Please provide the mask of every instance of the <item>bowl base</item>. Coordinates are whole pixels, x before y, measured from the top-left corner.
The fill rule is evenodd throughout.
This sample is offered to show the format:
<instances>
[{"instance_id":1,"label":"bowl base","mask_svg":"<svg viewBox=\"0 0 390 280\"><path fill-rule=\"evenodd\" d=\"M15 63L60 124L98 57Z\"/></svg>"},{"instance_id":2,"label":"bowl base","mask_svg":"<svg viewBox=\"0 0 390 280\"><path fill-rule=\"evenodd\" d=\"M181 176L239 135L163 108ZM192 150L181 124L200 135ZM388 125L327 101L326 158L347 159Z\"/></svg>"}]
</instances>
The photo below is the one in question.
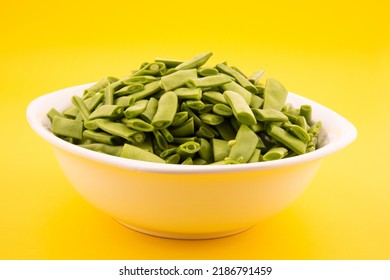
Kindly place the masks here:
<instances>
[{"instance_id":1,"label":"bowl base","mask_svg":"<svg viewBox=\"0 0 390 280\"><path fill-rule=\"evenodd\" d=\"M167 232L163 232L155 231L143 228L130 225L118 219L114 219L119 223L124 226L135 231L145 234L157 237L172 239L191 240L213 239L226 237L240 233L249 229L251 226L235 230L223 232L211 233L183 233Z\"/></svg>"}]
</instances>

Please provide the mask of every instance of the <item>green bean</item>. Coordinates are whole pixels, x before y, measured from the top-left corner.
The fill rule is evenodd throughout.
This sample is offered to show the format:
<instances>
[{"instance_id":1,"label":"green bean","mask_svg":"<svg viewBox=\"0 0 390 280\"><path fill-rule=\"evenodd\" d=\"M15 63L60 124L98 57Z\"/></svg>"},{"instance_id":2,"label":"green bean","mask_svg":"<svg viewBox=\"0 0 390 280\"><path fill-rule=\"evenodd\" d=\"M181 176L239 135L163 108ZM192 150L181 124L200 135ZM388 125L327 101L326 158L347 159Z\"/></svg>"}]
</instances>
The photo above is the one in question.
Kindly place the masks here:
<instances>
[{"instance_id":1,"label":"green bean","mask_svg":"<svg viewBox=\"0 0 390 280\"><path fill-rule=\"evenodd\" d=\"M283 113L277 110L273 109L260 109L252 108L252 112L253 112L256 118L256 120L263 122L268 122L272 121L277 122L286 122L289 120L287 116Z\"/></svg>"},{"instance_id":2,"label":"green bean","mask_svg":"<svg viewBox=\"0 0 390 280\"><path fill-rule=\"evenodd\" d=\"M207 67L203 68L199 68L198 71L198 75L201 76L205 77L207 76L211 76L219 74L219 71L215 68L210 67Z\"/></svg>"},{"instance_id":3,"label":"green bean","mask_svg":"<svg viewBox=\"0 0 390 280\"><path fill-rule=\"evenodd\" d=\"M124 113L123 107L118 105L102 105L91 113L89 117L90 121L91 120L99 118L117 118L123 116L123 111Z\"/></svg>"},{"instance_id":4,"label":"green bean","mask_svg":"<svg viewBox=\"0 0 390 280\"><path fill-rule=\"evenodd\" d=\"M151 123L154 116L157 110L158 105L158 101L156 98L152 97L148 100L148 102L145 109L139 116L140 118L149 123Z\"/></svg>"},{"instance_id":5,"label":"green bean","mask_svg":"<svg viewBox=\"0 0 390 280\"><path fill-rule=\"evenodd\" d=\"M141 119L137 118L132 118L130 119L126 118L122 118L121 121L123 123L128 127L135 130L145 132L151 132L155 129L154 128L150 123L148 123Z\"/></svg>"},{"instance_id":6,"label":"green bean","mask_svg":"<svg viewBox=\"0 0 390 280\"><path fill-rule=\"evenodd\" d=\"M82 144L78 146L94 151L119 157L121 155L123 146L116 146L100 143L92 143L90 144Z\"/></svg>"},{"instance_id":7,"label":"green bean","mask_svg":"<svg viewBox=\"0 0 390 280\"><path fill-rule=\"evenodd\" d=\"M291 124L291 125L286 126L286 130L293 135L305 143L309 142L310 138L310 136L306 131L306 130L301 127L302 126L296 125Z\"/></svg>"},{"instance_id":8,"label":"green bean","mask_svg":"<svg viewBox=\"0 0 390 280\"><path fill-rule=\"evenodd\" d=\"M163 151L169 148L168 142L165 138L161 131L156 129L154 129L153 132L154 137L156 141L158 148L162 151Z\"/></svg>"},{"instance_id":9,"label":"green bean","mask_svg":"<svg viewBox=\"0 0 390 280\"><path fill-rule=\"evenodd\" d=\"M83 122L71 119L69 119L57 116L54 116L52 122L52 132L56 135L67 137L69 137L80 140L83 138Z\"/></svg>"},{"instance_id":10,"label":"green bean","mask_svg":"<svg viewBox=\"0 0 390 280\"><path fill-rule=\"evenodd\" d=\"M74 104L81 114L82 118L84 121L88 121L89 119L90 112L86 105L81 97L77 96L73 96L72 99L72 103Z\"/></svg>"},{"instance_id":11,"label":"green bean","mask_svg":"<svg viewBox=\"0 0 390 280\"><path fill-rule=\"evenodd\" d=\"M232 81L232 79L230 76L223 74L218 74L216 75L198 78L193 78L189 79L186 83L187 86L191 88L205 88L219 86L228 83Z\"/></svg>"},{"instance_id":12,"label":"green bean","mask_svg":"<svg viewBox=\"0 0 390 280\"><path fill-rule=\"evenodd\" d=\"M301 116L300 116L298 117L297 118L295 124L299 126L306 131L308 131L309 127L309 126L306 121L305 117Z\"/></svg>"},{"instance_id":13,"label":"green bean","mask_svg":"<svg viewBox=\"0 0 390 280\"><path fill-rule=\"evenodd\" d=\"M132 74L134 75L131 76L141 76L146 75L159 76L164 74L166 70L166 66L164 63L160 62L153 62L151 63L147 63L143 66L139 70Z\"/></svg>"},{"instance_id":14,"label":"green bean","mask_svg":"<svg viewBox=\"0 0 390 280\"><path fill-rule=\"evenodd\" d=\"M218 136L218 132L210 127L206 125L201 125L198 130L195 134L196 136L206 138L213 138L217 136Z\"/></svg>"},{"instance_id":15,"label":"green bean","mask_svg":"<svg viewBox=\"0 0 390 280\"><path fill-rule=\"evenodd\" d=\"M233 91L238 93L244 98L245 102L249 105L251 102L252 97L252 93L244 88L235 82L234 81L221 85L221 88L225 91Z\"/></svg>"},{"instance_id":16,"label":"green bean","mask_svg":"<svg viewBox=\"0 0 390 280\"><path fill-rule=\"evenodd\" d=\"M233 112L231 108L224 104L221 103L213 105L212 109L213 113L214 113L221 116L225 117L229 117L233 116Z\"/></svg>"},{"instance_id":17,"label":"green bean","mask_svg":"<svg viewBox=\"0 0 390 280\"><path fill-rule=\"evenodd\" d=\"M229 141L235 138L236 132L233 128L229 120L225 119L224 122L218 125L216 125L216 128L220 135L222 139Z\"/></svg>"},{"instance_id":18,"label":"green bean","mask_svg":"<svg viewBox=\"0 0 390 280\"><path fill-rule=\"evenodd\" d=\"M170 143L174 141L174 137L171 133L167 128L163 128L161 129L160 130L160 131L168 143Z\"/></svg>"},{"instance_id":19,"label":"green bean","mask_svg":"<svg viewBox=\"0 0 390 280\"><path fill-rule=\"evenodd\" d=\"M202 101L198 100L187 100L186 103L188 107L194 110L202 110L205 106L205 105Z\"/></svg>"},{"instance_id":20,"label":"green bean","mask_svg":"<svg viewBox=\"0 0 390 280\"><path fill-rule=\"evenodd\" d=\"M189 69L187 70L181 70L168 75L162 77L160 81L160 86L166 91L170 91L185 85L189 79L197 78L197 70L195 69Z\"/></svg>"},{"instance_id":21,"label":"green bean","mask_svg":"<svg viewBox=\"0 0 390 280\"><path fill-rule=\"evenodd\" d=\"M93 93L93 94L98 92L102 89L103 89L111 83L119 80L118 79L118 78L110 76L109 76L102 79L98 82L89 87L88 89L84 90L84 95L89 93Z\"/></svg>"},{"instance_id":22,"label":"green bean","mask_svg":"<svg viewBox=\"0 0 390 280\"><path fill-rule=\"evenodd\" d=\"M125 124L121 123L114 122L106 119L95 119L95 124L102 130L113 135L115 135L123 138L132 143L140 143L144 141L145 137L144 133L128 128Z\"/></svg>"},{"instance_id":23,"label":"green bean","mask_svg":"<svg viewBox=\"0 0 390 280\"><path fill-rule=\"evenodd\" d=\"M177 126L170 128L170 130L171 134L175 137L185 137L189 136L194 135L195 126L194 123L194 119L191 117L181 124Z\"/></svg>"},{"instance_id":24,"label":"green bean","mask_svg":"<svg viewBox=\"0 0 390 280\"><path fill-rule=\"evenodd\" d=\"M96 142L102 143L110 145L119 145L121 142L120 138L116 136L114 136L108 133L104 132L99 132L88 130L84 130L83 133L83 137L87 139L93 140Z\"/></svg>"},{"instance_id":25,"label":"green bean","mask_svg":"<svg viewBox=\"0 0 390 280\"><path fill-rule=\"evenodd\" d=\"M284 86L278 81L274 79L268 78L266 82L265 88L264 91L264 100L263 109L274 109L280 111L281 111L285 104L288 93Z\"/></svg>"},{"instance_id":26,"label":"green bean","mask_svg":"<svg viewBox=\"0 0 390 280\"><path fill-rule=\"evenodd\" d=\"M197 68L201 66L206 63L208 59L212 56L212 52L210 52L206 53L197 55L189 60L184 62L180 64L175 67L176 70L183 70L188 69Z\"/></svg>"},{"instance_id":27,"label":"green bean","mask_svg":"<svg viewBox=\"0 0 390 280\"><path fill-rule=\"evenodd\" d=\"M248 162L256 148L258 140L258 136L246 125L242 124L239 129L236 136L235 140L235 144L230 148L229 158L241 163L245 163Z\"/></svg>"},{"instance_id":28,"label":"green bean","mask_svg":"<svg viewBox=\"0 0 390 280\"><path fill-rule=\"evenodd\" d=\"M202 90L199 88L177 88L179 89L175 89L174 91L177 95L179 100L200 100L202 96Z\"/></svg>"},{"instance_id":29,"label":"green bean","mask_svg":"<svg viewBox=\"0 0 390 280\"><path fill-rule=\"evenodd\" d=\"M86 122L84 122L84 128L89 129L87 130L92 130L94 131L99 129L99 128L95 122L94 120L90 120Z\"/></svg>"},{"instance_id":30,"label":"green bean","mask_svg":"<svg viewBox=\"0 0 390 280\"><path fill-rule=\"evenodd\" d=\"M265 71L263 70L258 70L248 77L248 79L252 84L257 85L265 73Z\"/></svg>"},{"instance_id":31,"label":"green bean","mask_svg":"<svg viewBox=\"0 0 390 280\"><path fill-rule=\"evenodd\" d=\"M173 120L171 124L172 127L179 126L185 122L188 118L189 115L187 111L181 111L176 113Z\"/></svg>"},{"instance_id":32,"label":"green bean","mask_svg":"<svg viewBox=\"0 0 390 280\"><path fill-rule=\"evenodd\" d=\"M213 104L220 104L220 103L224 104L228 104L222 93L221 93L217 91L207 91L202 94L202 99Z\"/></svg>"},{"instance_id":33,"label":"green bean","mask_svg":"<svg viewBox=\"0 0 390 280\"><path fill-rule=\"evenodd\" d=\"M122 151L120 156L123 157L136 160L159 163L165 163L165 160L162 159L153 153L144 150L138 147L128 144L124 144Z\"/></svg>"},{"instance_id":34,"label":"green bean","mask_svg":"<svg viewBox=\"0 0 390 280\"><path fill-rule=\"evenodd\" d=\"M248 159L248 163L255 163L260 161L261 154L261 150L257 148L256 148L253 153L249 160Z\"/></svg>"},{"instance_id":35,"label":"green bean","mask_svg":"<svg viewBox=\"0 0 390 280\"><path fill-rule=\"evenodd\" d=\"M155 59L156 62L161 62L165 64L167 68L168 67L170 68L174 67L178 66L178 65L183 63L185 61L179 60L168 58L158 58L160 57L156 58Z\"/></svg>"},{"instance_id":36,"label":"green bean","mask_svg":"<svg viewBox=\"0 0 390 280\"><path fill-rule=\"evenodd\" d=\"M141 100L141 99L149 97L149 96L154 94L160 90L161 89L159 80L157 80L144 85L144 89L135 93L131 94L131 96L134 100L135 101Z\"/></svg>"},{"instance_id":37,"label":"green bean","mask_svg":"<svg viewBox=\"0 0 390 280\"><path fill-rule=\"evenodd\" d=\"M322 122L320 121L318 122L317 122L309 128L308 133L314 136L318 136L318 135L320 132L322 128Z\"/></svg>"},{"instance_id":38,"label":"green bean","mask_svg":"<svg viewBox=\"0 0 390 280\"><path fill-rule=\"evenodd\" d=\"M163 94L158 102L158 107L156 113L153 117L151 124L156 128L160 128L159 129L168 127L172 122L175 116L177 110L178 102L178 98L176 94L172 91L169 91L164 94Z\"/></svg>"},{"instance_id":39,"label":"green bean","mask_svg":"<svg viewBox=\"0 0 390 280\"><path fill-rule=\"evenodd\" d=\"M252 111L249 106L246 102L244 98L238 93L234 91L227 90L223 94L233 111L234 116L242 123L248 125L252 125L257 123L256 119Z\"/></svg>"},{"instance_id":40,"label":"green bean","mask_svg":"<svg viewBox=\"0 0 390 280\"><path fill-rule=\"evenodd\" d=\"M221 161L225 159L229 154L229 150L228 141L220 139L214 138L211 140L211 144L213 151L213 157L215 162Z\"/></svg>"},{"instance_id":41,"label":"green bean","mask_svg":"<svg viewBox=\"0 0 390 280\"><path fill-rule=\"evenodd\" d=\"M114 88L110 86L107 86L104 91L104 104L107 105L113 105L114 103Z\"/></svg>"},{"instance_id":42,"label":"green bean","mask_svg":"<svg viewBox=\"0 0 390 280\"><path fill-rule=\"evenodd\" d=\"M143 112L144 112L148 103L148 100L143 99L137 101L132 105L127 108L124 112L124 116L127 118L133 118L137 117Z\"/></svg>"},{"instance_id":43,"label":"green bean","mask_svg":"<svg viewBox=\"0 0 390 280\"><path fill-rule=\"evenodd\" d=\"M194 156L200 149L200 144L197 142L193 141L189 141L180 145L176 150L177 154L178 154L183 158L181 159L185 159L188 157L194 157Z\"/></svg>"},{"instance_id":44,"label":"green bean","mask_svg":"<svg viewBox=\"0 0 390 280\"><path fill-rule=\"evenodd\" d=\"M184 165L193 165L194 163L191 157L186 158L181 164Z\"/></svg>"},{"instance_id":45,"label":"green bean","mask_svg":"<svg viewBox=\"0 0 390 280\"><path fill-rule=\"evenodd\" d=\"M234 78L236 82L246 89L247 90L254 94L257 94L257 90L255 86L242 74L234 69L225 64L217 64L216 66L218 70Z\"/></svg>"},{"instance_id":46,"label":"green bean","mask_svg":"<svg viewBox=\"0 0 390 280\"><path fill-rule=\"evenodd\" d=\"M52 108L47 114L47 115L51 121L52 121L55 116L62 117L64 116L57 110L58 109Z\"/></svg>"},{"instance_id":47,"label":"green bean","mask_svg":"<svg viewBox=\"0 0 390 280\"><path fill-rule=\"evenodd\" d=\"M172 154L176 154L176 151L177 147L172 147L174 148L169 148L165 150L160 153L160 157L165 159L166 158L169 156L174 155Z\"/></svg>"},{"instance_id":48,"label":"green bean","mask_svg":"<svg viewBox=\"0 0 390 280\"><path fill-rule=\"evenodd\" d=\"M251 101L249 105L250 105L250 108L260 108L262 105L264 101L260 96L256 95L252 95Z\"/></svg>"},{"instance_id":49,"label":"green bean","mask_svg":"<svg viewBox=\"0 0 390 280\"><path fill-rule=\"evenodd\" d=\"M174 154L166 158L166 163L169 164L178 164L180 162L181 158L182 157L178 154Z\"/></svg>"},{"instance_id":50,"label":"green bean","mask_svg":"<svg viewBox=\"0 0 390 280\"><path fill-rule=\"evenodd\" d=\"M300 105L300 110L299 114L305 118L307 123L310 123L312 119L312 107L309 105L302 105L301 107Z\"/></svg>"},{"instance_id":51,"label":"green bean","mask_svg":"<svg viewBox=\"0 0 390 280\"><path fill-rule=\"evenodd\" d=\"M212 163L213 161L213 153L211 145L206 139L202 138L200 138L199 141L200 146L199 153L200 158L204 159L207 163Z\"/></svg>"},{"instance_id":52,"label":"green bean","mask_svg":"<svg viewBox=\"0 0 390 280\"><path fill-rule=\"evenodd\" d=\"M306 144L302 141L289 133L282 128L276 125L272 124L267 129L269 135L275 139L277 141L289 148L298 154L304 154L306 151Z\"/></svg>"},{"instance_id":53,"label":"green bean","mask_svg":"<svg viewBox=\"0 0 390 280\"><path fill-rule=\"evenodd\" d=\"M268 161L280 159L284 158L288 154L288 150L286 148L282 147L272 147L268 152L263 155L263 159L264 161Z\"/></svg>"},{"instance_id":54,"label":"green bean","mask_svg":"<svg viewBox=\"0 0 390 280\"><path fill-rule=\"evenodd\" d=\"M145 89L145 85L141 83L129 83L127 86L123 87L117 91L116 91L112 94L116 97L133 94L139 92L140 92Z\"/></svg>"},{"instance_id":55,"label":"green bean","mask_svg":"<svg viewBox=\"0 0 390 280\"><path fill-rule=\"evenodd\" d=\"M200 119L204 122L203 123L210 125L214 125L213 126L221 124L224 120L224 117L221 116L216 114L209 113L205 113L200 115Z\"/></svg>"},{"instance_id":56,"label":"green bean","mask_svg":"<svg viewBox=\"0 0 390 280\"><path fill-rule=\"evenodd\" d=\"M104 98L104 94L102 93L97 93L92 96L92 97L87 100L85 100L85 103L89 111L91 112L93 111L100 105Z\"/></svg>"},{"instance_id":57,"label":"green bean","mask_svg":"<svg viewBox=\"0 0 390 280\"><path fill-rule=\"evenodd\" d=\"M129 85L134 83L139 84L146 84L160 79L161 78L149 75L144 75L142 76L135 76L129 77L121 81L124 85Z\"/></svg>"},{"instance_id":58,"label":"green bean","mask_svg":"<svg viewBox=\"0 0 390 280\"><path fill-rule=\"evenodd\" d=\"M114 105L118 105L123 107L126 108L133 105L135 102L135 101L134 97L129 95L130 96L122 96L115 99L114 100Z\"/></svg>"}]
</instances>

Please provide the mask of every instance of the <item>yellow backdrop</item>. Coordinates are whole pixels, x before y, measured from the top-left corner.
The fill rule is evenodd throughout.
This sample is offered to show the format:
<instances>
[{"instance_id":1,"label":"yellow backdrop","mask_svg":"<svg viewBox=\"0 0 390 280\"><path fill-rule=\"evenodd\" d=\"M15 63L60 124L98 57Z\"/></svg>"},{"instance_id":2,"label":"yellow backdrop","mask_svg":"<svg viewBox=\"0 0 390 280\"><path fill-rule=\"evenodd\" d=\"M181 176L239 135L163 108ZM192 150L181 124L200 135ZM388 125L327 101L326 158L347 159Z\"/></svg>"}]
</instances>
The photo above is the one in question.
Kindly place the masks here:
<instances>
[{"instance_id":1,"label":"yellow backdrop","mask_svg":"<svg viewBox=\"0 0 390 280\"><path fill-rule=\"evenodd\" d=\"M0 59L1 121L0 170L0 259L390 259L390 188L389 184L390 132L390 28L385 1L271 1L244 0L240 1L75 1L7 1L0 10ZM30 100L51 91L97 80L106 75L121 76L158 56L185 59L207 50L215 53L210 63L226 60L246 72L265 69L267 74L280 80L289 90L319 102L341 114L355 124L359 132L358 139L350 146L326 159L311 186L291 207L241 234L226 238L202 241L183 241L163 239L144 235L125 228L81 199L61 172L50 147L29 128L24 113Z\"/></svg>"}]
</instances>

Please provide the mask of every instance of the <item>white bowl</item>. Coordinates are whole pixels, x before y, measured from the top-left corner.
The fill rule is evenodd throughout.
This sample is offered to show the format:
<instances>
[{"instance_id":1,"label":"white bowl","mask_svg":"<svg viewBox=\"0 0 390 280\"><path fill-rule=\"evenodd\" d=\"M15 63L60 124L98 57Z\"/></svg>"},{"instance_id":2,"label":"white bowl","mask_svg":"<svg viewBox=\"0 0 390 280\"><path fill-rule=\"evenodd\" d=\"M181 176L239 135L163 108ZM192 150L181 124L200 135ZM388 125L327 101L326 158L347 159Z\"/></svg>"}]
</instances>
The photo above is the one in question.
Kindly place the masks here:
<instances>
[{"instance_id":1,"label":"white bowl","mask_svg":"<svg viewBox=\"0 0 390 280\"><path fill-rule=\"evenodd\" d=\"M307 187L315 175L323 158L349 145L357 136L357 131L351 123L335 112L313 101L290 92L287 101L297 108L303 104L311 104L313 111L313 119L322 121L323 128L319 138L319 148L310 153L274 161L235 165L196 166L186 165L162 164L125 159L96 152L71 144L55 136L50 130L50 122L46 114L53 107L60 111L69 106L73 95L81 95L84 89L92 84L87 84L64 89L41 96L31 102L27 109L27 117L32 129L52 146L59 163L68 179L81 196L102 211L113 217L121 223L135 230L162 237L191 239L212 238L230 235L242 231L255 225L260 221L286 208L298 198Z\"/></svg>"}]
</instances>

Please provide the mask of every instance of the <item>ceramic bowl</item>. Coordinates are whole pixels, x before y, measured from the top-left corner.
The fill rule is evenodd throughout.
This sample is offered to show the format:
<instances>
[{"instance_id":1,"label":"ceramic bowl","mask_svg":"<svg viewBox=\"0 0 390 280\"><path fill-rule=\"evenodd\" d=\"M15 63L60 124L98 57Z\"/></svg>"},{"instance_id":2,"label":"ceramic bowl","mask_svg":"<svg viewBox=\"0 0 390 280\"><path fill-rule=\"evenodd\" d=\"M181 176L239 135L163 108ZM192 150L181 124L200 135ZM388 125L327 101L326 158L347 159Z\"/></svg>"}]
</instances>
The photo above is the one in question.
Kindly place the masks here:
<instances>
[{"instance_id":1,"label":"ceramic bowl","mask_svg":"<svg viewBox=\"0 0 390 280\"><path fill-rule=\"evenodd\" d=\"M357 135L355 127L343 117L331 110L311 100L290 92L287 101L296 107L306 103L313 107L313 120L322 120L323 128L319 138L319 148L310 153L274 161L235 165L194 166L186 165L162 164L125 159L88 150L64 141L50 132L50 122L46 114L53 107L60 111L69 106L72 95L78 95L91 84L86 84L56 91L39 97L31 102L27 109L27 118L33 130L52 146L61 168L72 185L83 198L124 225L135 230L161 237L188 239L198 239L222 237L240 232L255 225L260 221L283 210L292 204L307 188L318 170L323 159L353 142Z\"/></svg>"}]
</instances>

